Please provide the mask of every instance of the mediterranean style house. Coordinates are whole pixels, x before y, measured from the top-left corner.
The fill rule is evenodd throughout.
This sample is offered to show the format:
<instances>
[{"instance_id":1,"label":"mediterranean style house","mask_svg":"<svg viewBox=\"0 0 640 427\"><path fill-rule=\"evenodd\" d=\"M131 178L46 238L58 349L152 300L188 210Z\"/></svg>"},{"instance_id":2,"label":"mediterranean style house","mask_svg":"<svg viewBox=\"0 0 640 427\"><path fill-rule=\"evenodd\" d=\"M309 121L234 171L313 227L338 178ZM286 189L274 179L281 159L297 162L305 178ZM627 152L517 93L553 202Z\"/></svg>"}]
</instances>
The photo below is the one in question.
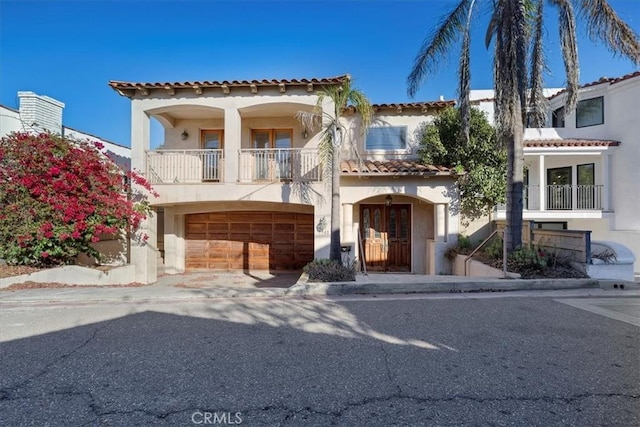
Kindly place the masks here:
<instances>
[{"instance_id":1,"label":"mediterranean style house","mask_svg":"<svg viewBox=\"0 0 640 427\"><path fill-rule=\"evenodd\" d=\"M153 283L159 271L170 274L197 270L298 270L315 258L328 258L331 193L318 149L322 131L304 127L296 117L299 111L312 112L318 101L318 92L324 87L342 84L349 75L330 78L224 81L135 83L116 81L108 83L115 91L131 100L131 166L146 175L160 196L150 201L158 213L144 224L149 238L146 245L133 245L130 260L136 265L136 282ZM444 167L423 165L417 162L416 129L454 101L440 101L375 105L375 118L365 134L361 128L358 113L348 108L340 118L346 133L341 151L340 178L341 216L341 243L345 259L358 260L370 271L438 274L448 272L443 252L457 241L458 225L456 173ZM150 149L150 120L156 118L165 131L162 149ZM334 109L331 99L324 97L322 107L323 113L331 115Z\"/></svg>"},{"instance_id":2,"label":"mediterranean style house","mask_svg":"<svg viewBox=\"0 0 640 427\"><path fill-rule=\"evenodd\" d=\"M622 244L633 252L636 260L634 270L638 277L640 257L640 71L616 78L604 78L580 87L577 109L564 114L565 91L557 89L549 90L548 127L540 129L526 128L524 147L525 173L524 220L534 220L537 228L591 230L591 240L610 241ZM476 91L476 105L488 113L489 120L493 118L493 106L492 91ZM503 206L496 211L496 219L505 219L506 214Z\"/></svg>"}]
</instances>

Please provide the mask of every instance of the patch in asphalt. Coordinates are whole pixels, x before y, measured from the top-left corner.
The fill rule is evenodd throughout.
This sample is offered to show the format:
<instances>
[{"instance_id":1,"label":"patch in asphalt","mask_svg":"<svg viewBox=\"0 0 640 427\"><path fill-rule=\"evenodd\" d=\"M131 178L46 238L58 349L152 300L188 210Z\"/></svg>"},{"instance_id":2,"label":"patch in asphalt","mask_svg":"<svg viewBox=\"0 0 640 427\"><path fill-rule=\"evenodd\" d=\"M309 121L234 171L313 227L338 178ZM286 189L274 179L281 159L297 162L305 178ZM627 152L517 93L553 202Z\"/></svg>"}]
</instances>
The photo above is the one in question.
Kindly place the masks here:
<instances>
[{"instance_id":1,"label":"patch in asphalt","mask_svg":"<svg viewBox=\"0 0 640 427\"><path fill-rule=\"evenodd\" d=\"M555 299L555 301L565 304L597 314L628 323L640 327L640 298L582 298L578 299Z\"/></svg>"}]
</instances>

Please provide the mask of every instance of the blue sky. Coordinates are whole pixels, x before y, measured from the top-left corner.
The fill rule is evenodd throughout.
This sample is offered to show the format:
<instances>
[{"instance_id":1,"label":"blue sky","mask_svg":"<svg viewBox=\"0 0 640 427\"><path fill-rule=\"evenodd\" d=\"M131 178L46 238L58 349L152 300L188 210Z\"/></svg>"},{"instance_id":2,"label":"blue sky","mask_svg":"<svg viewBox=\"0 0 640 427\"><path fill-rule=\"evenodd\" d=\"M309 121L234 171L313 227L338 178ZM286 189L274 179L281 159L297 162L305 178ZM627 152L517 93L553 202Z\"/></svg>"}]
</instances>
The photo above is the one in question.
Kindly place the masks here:
<instances>
[{"instance_id":1,"label":"blue sky","mask_svg":"<svg viewBox=\"0 0 640 427\"><path fill-rule=\"evenodd\" d=\"M65 125L125 145L130 142L130 100L120 96L107 85L109 80L153 82L174 81L328 77L348 73L374 103L408 102L406 79L418 49L440 18L458 0L357 1L188 1L62 1L0 0L0 105L17 108L17 91L29 90L61 100L66 104L63 119ZM630 61L613 57L601 44L594 46L580 26L579 52L582 84L595 80L602 76L615 77L637 70ZM457 50L443 64L438 74L426 81L414 101L436 100L441 94L447 99L455 99ZM479 15L472 50L472 89L492 88L490 57L483 44L486 16ZM557 40L557 28L554 20L547 23L547 55L551 73L546 79L546 87L562 87L565 81ZM640 34L640 0L609 0L614 9Z\"/></svg>"}]
</instances>

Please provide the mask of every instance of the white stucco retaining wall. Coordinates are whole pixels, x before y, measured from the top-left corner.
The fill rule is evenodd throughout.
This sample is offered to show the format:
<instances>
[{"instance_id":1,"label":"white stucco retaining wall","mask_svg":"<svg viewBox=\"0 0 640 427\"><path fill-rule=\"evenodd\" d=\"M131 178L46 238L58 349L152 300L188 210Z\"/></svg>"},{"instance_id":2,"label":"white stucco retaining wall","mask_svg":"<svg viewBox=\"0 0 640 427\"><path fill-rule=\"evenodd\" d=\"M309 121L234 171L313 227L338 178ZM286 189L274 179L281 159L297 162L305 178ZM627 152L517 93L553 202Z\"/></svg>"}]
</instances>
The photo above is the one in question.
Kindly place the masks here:
<instances>
[{"instance_id":1,"label":"white stucco retaining wall","mask_svg":"<svg viewBox=\"0 0 640 427\"><path fill-rule=\"evenodd\" d=\"M135 282L135 265L128 265L112 268L106 271L90 268L72 265L38 271L30 274L8 277L0 279L0 288L5 288L15 284L27 282L44 283L59 283L71 285L123 285Z\"/></svg>"},{"instance_id":2,"label":"white stucco retaining wall","mask_svg":"<svg viewBox=\"0 0 640 427\"><path fill-rule=\"evenodd\" d=\"M484 277L503 278L504 276L503 271L489 266L479 261L471 259L467 262L466 271L465 270L465 261L468 257L465 255L457 255L454 264L454 274L458 276L467 276ZM507 278L521 278L521 275L517 273L507 272Z\"/></svg>"}]
</instances>

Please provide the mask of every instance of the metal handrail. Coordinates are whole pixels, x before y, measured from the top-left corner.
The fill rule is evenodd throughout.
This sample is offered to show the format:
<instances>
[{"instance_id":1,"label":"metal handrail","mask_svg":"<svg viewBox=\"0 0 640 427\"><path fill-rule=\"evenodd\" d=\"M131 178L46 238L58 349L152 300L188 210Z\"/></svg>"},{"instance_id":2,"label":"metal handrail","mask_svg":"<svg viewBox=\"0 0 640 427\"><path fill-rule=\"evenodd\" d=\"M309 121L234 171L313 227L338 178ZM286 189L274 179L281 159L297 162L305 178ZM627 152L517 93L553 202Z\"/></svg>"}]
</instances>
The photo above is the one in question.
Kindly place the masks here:
<instances>
[{"instance_id":1,"label":"metal handrail","mask_svg":"<svg viewBox=\"0 0 640 427\"><path fill-rule=\"evenodd\" d=\"M484 240L468 255L466 257L464 261L464 275L467 276L467 270L468 262L473 255L477 252L495 235L499 233L499 230L495 230ZM504 238L503 240L503 246L504 244Z\"/></svg>"}]
</instances>

